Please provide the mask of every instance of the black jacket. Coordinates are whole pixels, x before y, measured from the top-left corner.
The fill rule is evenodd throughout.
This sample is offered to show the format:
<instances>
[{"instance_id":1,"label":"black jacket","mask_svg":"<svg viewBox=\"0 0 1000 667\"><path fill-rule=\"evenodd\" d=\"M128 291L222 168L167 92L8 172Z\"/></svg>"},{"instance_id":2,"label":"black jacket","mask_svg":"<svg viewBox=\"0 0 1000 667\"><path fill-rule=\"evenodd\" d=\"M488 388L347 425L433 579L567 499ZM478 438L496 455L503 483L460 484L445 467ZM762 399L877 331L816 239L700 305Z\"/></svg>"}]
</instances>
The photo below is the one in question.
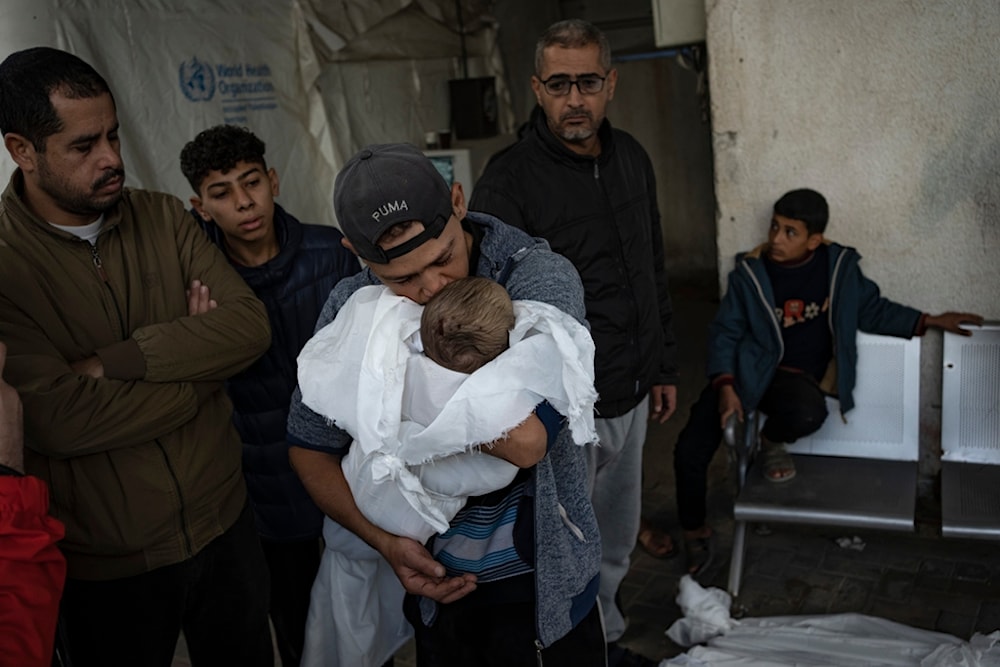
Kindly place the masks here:
<instances>
[{"instance_id":1,"label":"black jacket","mask_svg":"<svg viewBox=\"0 0 1000 667\"><path fill-rule=\"evenodd\" d=\"M653 384L677 384L676 341L672 331L672 308L668 288L654 174L647 153L629 133L613 129L606 119L598 130L602 149L597 159L570 152L548 128L542 108L536 107L523 138L494 157L475 186L469 209L495 214L501 220L547 240L553 249L569 258L579 271L584 286L587 316L596 347L596 387L600 396L596 414L601 417L618 417L639 404Z\"/></svg>"},{"instance_id":2,"label":"black jacket","mask_svg":"<svg viewBox=\"0 0 1000 667\"><path fill-rule=\"evenodd\" d=\"M322 513L311 500L289 463L286 425L291 395L297 384L296 358L304 344L312 337L318 316L331 290L340 279L358 273L360 267L356 257L341 245L342 233L334 227L302 224L276 204L274 222L280 249L279 254L264 265L253 268L232 264L266 307L272 330L272 342L267 352L248 368L230 379L226 386L234 407L234 423L243 441L243 469L260 536L266 539L290 541L313 538L321 535ZM202 226L213 241L226 253L222 232L214 223L202 221Z\"/></svg>"}]
</instances>

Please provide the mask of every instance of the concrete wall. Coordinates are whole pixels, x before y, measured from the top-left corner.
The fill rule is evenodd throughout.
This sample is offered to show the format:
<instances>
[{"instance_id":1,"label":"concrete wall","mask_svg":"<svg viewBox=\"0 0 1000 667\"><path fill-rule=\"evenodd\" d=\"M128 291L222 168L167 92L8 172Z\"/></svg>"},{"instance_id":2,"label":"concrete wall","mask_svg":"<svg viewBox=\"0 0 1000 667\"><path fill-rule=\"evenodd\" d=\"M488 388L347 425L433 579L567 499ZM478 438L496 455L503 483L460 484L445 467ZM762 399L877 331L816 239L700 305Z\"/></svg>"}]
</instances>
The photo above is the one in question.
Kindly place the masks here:
<instances>
[{"instance_id":1,"label":"concrete wall","mask_svg":"<svg viewBox=\"0 0 1000 667\"><path fill-rule=\"evenodd\" d=\"M619 76L615 97L608 107L608 116L613 125L626 130L635 136L649 153L657 178L657 196L661 219L667 268L673 291L684 286L711 287L717 271L716 256L711 134L708 118L702 118L697 73L680 66L674 57L615 63Z\"/></svg>"},{"instance_id":2,"label":"concrete wall","mask_svg":"<svg viewBox=\"0 0 1000 667\"><path fill-rule=\"evenodd\" d=\"M1000 21L1000 4L993 0L706 0L721 285L736 253L763 241L773 201L790 188L812 187L826 194L832 208L827 237L860 248L863 268L887 296L928 311L969 310L1000 320ZM922 346L921 405L923 472L934 473L940 426L940 334L927 335Z\"/></svg>"},{"instance_id":3,"label":"concrete wall","mask_svg":"<svg viewBox=\"0 0 1000 667\"><path fill-rule=\"evenodd\" d=\"M537 39L551 24L562 19L557 0L510 0L495 3L494 14L498 23L498 41L508 79L516 126L526 120L536 103L530 87L530 79L534 72L534 50Z\"/></svg>"}]
</instances>

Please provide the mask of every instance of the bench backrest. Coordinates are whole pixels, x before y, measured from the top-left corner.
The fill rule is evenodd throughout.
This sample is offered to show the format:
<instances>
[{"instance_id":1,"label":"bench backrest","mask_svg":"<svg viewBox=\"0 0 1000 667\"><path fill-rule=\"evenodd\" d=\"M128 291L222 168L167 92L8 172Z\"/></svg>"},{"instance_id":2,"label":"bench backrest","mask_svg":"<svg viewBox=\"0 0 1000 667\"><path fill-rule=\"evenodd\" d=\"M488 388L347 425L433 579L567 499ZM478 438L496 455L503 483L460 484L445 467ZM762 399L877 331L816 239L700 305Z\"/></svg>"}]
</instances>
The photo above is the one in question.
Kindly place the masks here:
<instances>
[{"instance_id":1,"label":"bench backrest","mask_svg":"<svg viewBox=\"0 0 1000 667\"><path fill-rule=\"evenodd\" d=\"M790 445L787 450L796 454L811 454L846 457L917 461L919 457L919 418L920 338L905 339L859 332L857 339L858 352L857 381L854 392L855 408L846 414L846 424L841 417L838 400L827 398L827 406L830 414L819 431Z\"/></svg>"},{"instance_id":2,"label":"bench backrest","mask_svg":"<svg viewBox=\"0 0 1000 667\"><path fill-rule=\"evenodd\" d=\"M942 388L942 459L948 461L1000 464L1000 323L992 323L970 328L974 336L966 337L944 332Z\"/></svg>"}]
</instances>

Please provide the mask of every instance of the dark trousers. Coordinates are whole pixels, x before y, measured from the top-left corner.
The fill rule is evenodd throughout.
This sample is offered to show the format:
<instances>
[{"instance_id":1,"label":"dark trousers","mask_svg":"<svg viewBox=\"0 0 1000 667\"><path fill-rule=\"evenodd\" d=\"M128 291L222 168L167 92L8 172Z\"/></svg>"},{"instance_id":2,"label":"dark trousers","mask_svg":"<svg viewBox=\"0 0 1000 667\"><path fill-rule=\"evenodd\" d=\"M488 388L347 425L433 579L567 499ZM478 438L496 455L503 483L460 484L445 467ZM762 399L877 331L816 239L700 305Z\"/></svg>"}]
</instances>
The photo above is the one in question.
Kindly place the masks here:
<instances>
[{"instance_id":1,"label":"dark trousers","mask_svg":"<svg viewBox=\"0 0 1000 667\"><path fill-rule=\"evenodd\" d=\"M270 576L270 615L275 634L276 643L283 667L298 667L302 656L305 626L310 602L312 585L318 571L321 559L321 546L319 538L306 541L282 542L266 540L261 541Z\"/></svg>"},{"instance_id":2,"label":"dark trousers","mask_svg":"<svg viewBox=\"0 0 1000 667\"><path fill-rule=\"evenodd\" d=\"M62 604L73 667L170 667L179 636L183 629L192 665L209 667L230 665L269 667L273 666L273 651L267 618L268 600L268 573L251 512L247 506L233 526L206 546L201 552L186 561L127 578L103 581L67 580Z\"/></svg>"},{"instance_id":3,"label":"dark trousers","mask_svg":"<svg viewBox=\"0 0 1000 667\"><path fill-rule=\"evenodd\" d=\"M404 606L405 615L414 628L418 667L539 667L605 667L606 659L605 640L597 602L586 617L565 636L539 653L536 648L535 605L531 602L471 606L461 604L462 600L446 605L439 605L439 612L432 627L425 626L420 619L418 598L407 594Z\"/></svg>"},{"instance_id":4,"label":"dark trousers","mask_svg":"<svg viewBox=\"0 0 1000 667\"><path fill-rule=\"evenodd\" d=\"M679 435L674 452L674 461L678 515L683 530L695 530L705 525L708 467L722 439L717 390L708 385L693 406L687 423ZM790 443L819 429L827 415L825 396L814 379L807 374L779 369L757 407L767 418L761 433L763 437L772 442Z\"/></svg>"}]
</instances>

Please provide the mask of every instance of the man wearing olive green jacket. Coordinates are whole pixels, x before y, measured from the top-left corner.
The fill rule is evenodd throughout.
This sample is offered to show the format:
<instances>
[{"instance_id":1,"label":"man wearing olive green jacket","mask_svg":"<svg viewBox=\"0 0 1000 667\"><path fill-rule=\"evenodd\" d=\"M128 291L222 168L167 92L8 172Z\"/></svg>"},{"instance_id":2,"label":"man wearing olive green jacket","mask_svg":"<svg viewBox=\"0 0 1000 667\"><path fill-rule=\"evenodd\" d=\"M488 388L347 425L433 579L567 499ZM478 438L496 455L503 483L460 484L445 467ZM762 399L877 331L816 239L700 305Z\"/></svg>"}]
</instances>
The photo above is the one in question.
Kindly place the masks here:
<instances>
[{"instance_id":1,"label":"man wearing olive green jacket","mask_svg":"<svg viewBox=\"0 0 1000 667\"><path fill-rule=\"evenodd\" d=\"M77 665L168 665L182 628L194 665L269 665L273 662L267 618L267 576L240 469L241 449L222 382L251 363L270 346L267 312L175 197L125 187L115 103L105 80L81 59L53 48L34 48L12 54L0 66L0 133L17 168L0 201L0 339L9 348L5 379L20 392L24 414L26 471L43 479L51 488L52 513L67 526L62 546L69 570L62 606L72 659Z\"/></svg>"}]
</instances>

